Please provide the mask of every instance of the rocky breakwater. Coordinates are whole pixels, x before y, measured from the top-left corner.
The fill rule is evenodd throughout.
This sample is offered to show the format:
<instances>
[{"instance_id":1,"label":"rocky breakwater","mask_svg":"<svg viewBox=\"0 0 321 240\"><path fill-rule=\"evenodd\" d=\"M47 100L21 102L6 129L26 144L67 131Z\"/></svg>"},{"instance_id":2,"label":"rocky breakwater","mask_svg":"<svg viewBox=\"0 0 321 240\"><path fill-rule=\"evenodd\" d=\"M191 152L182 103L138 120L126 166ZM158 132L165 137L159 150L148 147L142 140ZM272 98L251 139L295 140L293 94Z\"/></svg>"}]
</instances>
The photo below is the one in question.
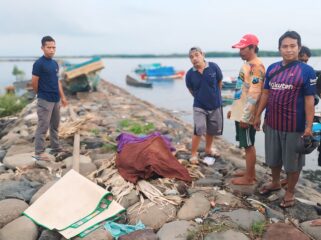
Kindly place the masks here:
<instances>
[{"instance_id":1,"label":"rocky breakwater","mask_svg":"<svg viewBox=\"0 0 321 240\"><path fill-rule=\"evenodd\" d=\"M72 153L73 145L73 134L78 130L81 142L80 173L113 193L115 199L126 208L126 223L135 225L139 219L145 224L146 228L123 236L119 239L191 239L321 239L321 226L310 226L311 220L321 218L320 213L321 194L314 183L301 179L296 192L297 199L294 208L282 209L278 206L284 193L284 189L267 196L260 196L257 188L270 179L270 170L261 164L257 164L257 183L252 186L235 186L229 183L234 170L245 167L244 152L220 138L216 138L214 144L221 154L211 166L201 162L197 165L193 165L188 162L192 128L166 110L158 108L131 95L127 92L107 82L100 82L99 92L80 93L75 96L69 96L69 101L79 120L72 122L67 108L62 110L62 122L60 131L63 147ZM7 127L1 130L5 133L0 140L1 149L0 184L0 240L8 240L65 239L56 232L43 229L20 214L72 167L70 155L52 156L52 161L44 163L33 161L33 138L37 121L34 102L23 110L14 123L10 122ZM188 170L193 179L191 185L174 179L161 178L150 179L133 184L126 181L119 175L115 166L116 145L115 138L123 131L141 133L157 131L171 138L176 151L175 156ZM100 227L83 239L112 239L111 233ZM204 150L204 145L201 145L201 157Z\"/></svg>"}]
</instances>

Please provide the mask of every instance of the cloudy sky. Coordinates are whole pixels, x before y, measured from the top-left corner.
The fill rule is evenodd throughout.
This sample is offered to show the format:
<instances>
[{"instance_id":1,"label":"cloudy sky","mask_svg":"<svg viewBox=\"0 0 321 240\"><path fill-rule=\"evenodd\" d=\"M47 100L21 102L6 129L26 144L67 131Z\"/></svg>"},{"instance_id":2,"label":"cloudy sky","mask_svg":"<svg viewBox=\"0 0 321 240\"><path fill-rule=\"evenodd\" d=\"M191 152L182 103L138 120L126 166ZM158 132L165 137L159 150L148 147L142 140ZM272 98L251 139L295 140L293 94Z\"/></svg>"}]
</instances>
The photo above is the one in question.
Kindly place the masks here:
<instances>
[{"instance_id":1,"label":"cloudy sky","mask_svg":"<svg viewBox=\"0 0 321 240\"><path fill-rule=\"evenodd\" d=\"M57 41L57 55L106 54L116 54L127 53L131 54L144 53L166 54L171 53L184 53L193 45L201 46L205 51L233 51L230 46L238 41L243 34L250 33L256 34L260 40L260 49L269 50L277 50L277 43L279 36L289 29L298 31L301 35L303 43L312 48L321 48L321 1L312 0L194 0L50 0L0 0L0 56L35 55L40 54L40 38L45 35L52 35Z\"/></svg>"}]
</instances>

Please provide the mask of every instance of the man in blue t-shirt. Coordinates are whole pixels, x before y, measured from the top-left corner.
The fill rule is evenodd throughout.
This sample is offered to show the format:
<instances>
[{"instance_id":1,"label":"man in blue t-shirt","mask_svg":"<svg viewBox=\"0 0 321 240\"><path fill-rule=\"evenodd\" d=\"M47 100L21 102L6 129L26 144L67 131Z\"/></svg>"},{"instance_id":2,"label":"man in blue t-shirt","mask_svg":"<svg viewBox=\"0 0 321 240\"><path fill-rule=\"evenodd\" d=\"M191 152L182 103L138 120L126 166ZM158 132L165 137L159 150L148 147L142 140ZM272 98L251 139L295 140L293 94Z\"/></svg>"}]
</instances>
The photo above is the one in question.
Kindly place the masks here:
<instances>
[{"instance_id":1,"label":"man in blue t-shirt","mask_svg":"<svg viewBox=\"0 0 321 240\"><path fill-rule=\"evenodd\" d=\"M41 48L44 54L34 63L32 73L32 83L33 89L37 95L38 100L37 105L38 122L35 137L35 154L34 159L39 160L48 161L49 159L45 153L45 137L48 130L50 127L50 145L53 153L58 153L63 151L59 144L58 135L58 130L60 119L60 101L63 107L67 106L67 101L65 97L61 83L58 78L59 67L57 63L53 58L56 48L55 40L51 36L46 36L41 39L42 46Z\"/></svg>"},{"instance_id":2,"label":"man in blue t-shirt","mask_svg":"<svg viewBox=\"0 0 321 240\"><path fill-rule=\"evenodd\" d=\"M287 31L279 38L279 50L282 57L282 61L274 63L268 67L264 84L264 88L254 122L254 125L259 131L261 114L266 107L266 112L264 128L265 132L265 158L267 165L272 169L272 182L263 186L260 190L260 194L268 194L281 188L280 179L280 174L283 164L287 177L288 186L280 206L283 208L291 207L295 204L294 190L305 162L305 155L297 151L296 146L301 137L305 137L312 136L312 125L314 114L314 99L316 80L315 72L312 67L302 62L298 61L301 44L301 37L296 31Z\"/></svg>"},{"instance_id":3,"label":"man in blue t-shirt","mask_svg":"<svg viewBox=\"0 0 321 240\"><path fill-rule=\"evenodd\" d=\"M192 47L189 52L189 57L193 65L193 67L186 73L186 85L190 92L194 98L193 110L194 124L194 134L192 138L192 148L190 161L195 164L198 163L198 158L197 151L202 135L205 135L206 142L205 153L210 156L217 157L219 154L212 149L213 136L218 135L222 135L223 129L222 98L221 100L222 73L218 65L212 62L205 62L205 56L201 49L197 47Z\"/></svg>"}]
</instances>

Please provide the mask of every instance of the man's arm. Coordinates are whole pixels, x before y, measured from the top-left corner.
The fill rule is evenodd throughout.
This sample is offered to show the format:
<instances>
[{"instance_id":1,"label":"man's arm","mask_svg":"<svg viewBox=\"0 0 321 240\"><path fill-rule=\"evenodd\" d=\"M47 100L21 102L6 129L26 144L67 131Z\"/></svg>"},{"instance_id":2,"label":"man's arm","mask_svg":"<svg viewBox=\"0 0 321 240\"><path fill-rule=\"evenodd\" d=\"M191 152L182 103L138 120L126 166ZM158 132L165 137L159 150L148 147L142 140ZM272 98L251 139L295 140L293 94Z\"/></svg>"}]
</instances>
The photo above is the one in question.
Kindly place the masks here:
<instances>
[{"instance_id":1,"label":"man's arm","mask_svg":"<svg viewBox=\"0 0 321 240\"><path fill-rule=\"evenodd\" d=\"M219 82L218 80L218 85L221 90L223 86L223 81L221 79Z\"/></svg>"},{"instance_id":2,"label":"man's arm","mask_svg":"<svg viewBox=\"0 0 321 240\"><path fill-rule=\"evenodd\" d=\"M306 125L305 130L303 136L312 136L312 128L313 120L315 112L314 105L314 96L312 95L308 95L310 96L305 96L305 109L306 121Z\"/></svg>"},{"instance_id":3,"label":"man's arm","mask_svg":"<svg viewBox=\"0 0 321 240\"><path fill-rule=\"evenodd\" d=\"M261 120L261 115L266 106L268 102L269 90L267 89L263 89L261 97L259 101L259 103L255 117L255 119L253 124L254 128L258 131L260 130Z\"/></svg>"},{"instance_id":4,"label":"man's arm","mask_svg":"<svg viewBox=\"0 0 321 240\"><path fill-rule=\"evenodd\" d=\"M64 94L64 93L62 85L61 80L58 80L59 91L59 95L61 99L62 106L64 107L68 105L68 103Z\"/></svg>"},{"instance_id":5,"label":"man's arm","mask_svg":"<svg viewBox=\"0 0 321 240\"><path fill-rule=\"evenodd\" d=\"M38 87L39 77L34 75L32 75L32 85L33 89L36 94L38 93Z\"/></svg>"}]
</instances>

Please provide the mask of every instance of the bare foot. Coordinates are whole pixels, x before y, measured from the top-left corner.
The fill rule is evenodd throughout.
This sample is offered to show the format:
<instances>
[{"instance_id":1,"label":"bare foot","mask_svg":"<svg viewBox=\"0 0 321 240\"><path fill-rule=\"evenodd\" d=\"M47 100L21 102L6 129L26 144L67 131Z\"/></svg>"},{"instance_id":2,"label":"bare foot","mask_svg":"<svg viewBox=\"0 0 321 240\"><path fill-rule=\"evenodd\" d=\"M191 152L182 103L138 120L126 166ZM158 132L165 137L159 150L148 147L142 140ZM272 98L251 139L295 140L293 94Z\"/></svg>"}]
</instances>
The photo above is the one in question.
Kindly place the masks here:
<instances>
[{"instance_id":1,"label":"bare foot","mask_svg":"<svg viewBox=\"0 0 321 240\"><path fill-rule=\"evenodd\" d=\"M246 171L244 170L239 170L235 171L232 175L235 177L241 177L245 175Z\"/></svg>"},{"instance_id":2,"label":"bare foot","mask_svg":"<svg viewBox=\"0 0 321 240\"><path fill-rule=\"evenodd\" d=\"M254 185L256 183L255 179L246 177L247 176L245 176L241 177L233 178L231 181L232 184L237 185Z\"/></svg>"},{"instance_id":3,"label":"bare foot","mask_svg":"<svg viewBox=\"0 0 321 240\"><path fill-rule=\"evenodd\" d=\"M284 186L288 184L288 180L286 179L281 179L280 182L281 186Z\"/></svg>"},{"instance_id":4,"label":"bare foot","mask_svg":"<svg viewBox=\"0 0 321 240\"><path fill-rule=\"evenodd\" d=\"M321 219L317 219L312 221L310 223L311 226L321 226Z\"/></svg>"}]
</instances>

